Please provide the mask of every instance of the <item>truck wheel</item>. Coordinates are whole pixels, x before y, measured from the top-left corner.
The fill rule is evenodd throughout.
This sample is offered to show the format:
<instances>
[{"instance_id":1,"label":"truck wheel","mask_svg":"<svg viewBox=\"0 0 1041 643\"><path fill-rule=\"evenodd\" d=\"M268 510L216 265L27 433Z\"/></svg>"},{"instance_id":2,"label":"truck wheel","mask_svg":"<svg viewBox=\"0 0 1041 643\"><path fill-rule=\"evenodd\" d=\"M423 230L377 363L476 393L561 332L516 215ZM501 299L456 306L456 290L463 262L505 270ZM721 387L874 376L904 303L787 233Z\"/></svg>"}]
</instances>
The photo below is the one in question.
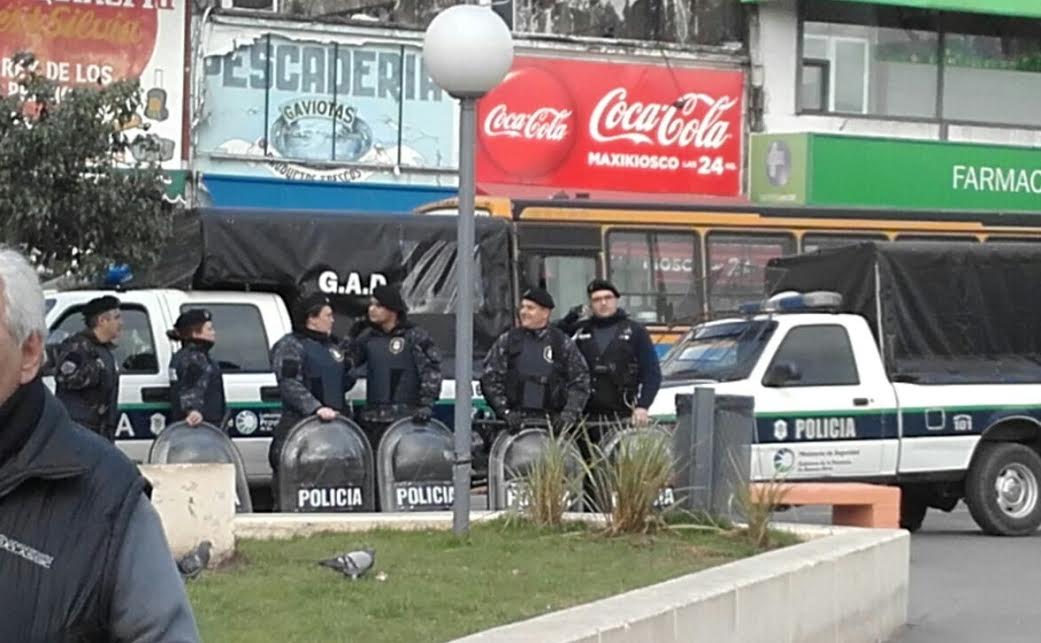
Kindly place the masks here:
<instances>
[{"instance_id":1,"label":"truck wheel","mask_svg":"<svg viewBox=\"0 0 1041 643\"><path fill-rule=\"evenodd\" d=\"M928 508L926 496L914 487L903 487L901 495L900 518L900 528L907 530L912 533L918 531L921 527Z\"/></svg>"},{"instance_id":2,"label":"truck wheel","mask_svg":"<svg viewBox=\"0 0 1041 643\"><path fill-rule=\"evenodd\" d=\"M966 501L973 519L984 532L991 535L1022 536L1034 533L1041 524L1041 456L1028 446L1018 443L982 443L966 480Z\"/></svg>"}]
</instances>

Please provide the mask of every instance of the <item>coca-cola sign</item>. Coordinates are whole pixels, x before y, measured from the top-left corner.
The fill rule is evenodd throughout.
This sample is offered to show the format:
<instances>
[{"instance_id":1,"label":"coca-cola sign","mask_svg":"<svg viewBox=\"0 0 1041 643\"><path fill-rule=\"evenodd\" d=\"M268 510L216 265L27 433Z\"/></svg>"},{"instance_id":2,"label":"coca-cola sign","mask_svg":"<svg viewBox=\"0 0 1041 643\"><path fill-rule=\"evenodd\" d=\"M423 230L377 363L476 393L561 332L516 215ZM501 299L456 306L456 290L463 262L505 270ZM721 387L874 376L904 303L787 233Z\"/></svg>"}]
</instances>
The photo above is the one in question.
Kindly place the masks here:
<instances>
[{"instance_id":1,"label":"coca-cola sign","mask_svg":"<svg viewBox=\"0 0 1041 643\"><path fill-rule=\"evenodd\" d=\"M489 183L535 185L570 189L686 193L733 196L740 193L744 73L740 72L651 65L582 61L520 56L503 82L479 102L478 180Z\"/></svg>"}]
</instances>

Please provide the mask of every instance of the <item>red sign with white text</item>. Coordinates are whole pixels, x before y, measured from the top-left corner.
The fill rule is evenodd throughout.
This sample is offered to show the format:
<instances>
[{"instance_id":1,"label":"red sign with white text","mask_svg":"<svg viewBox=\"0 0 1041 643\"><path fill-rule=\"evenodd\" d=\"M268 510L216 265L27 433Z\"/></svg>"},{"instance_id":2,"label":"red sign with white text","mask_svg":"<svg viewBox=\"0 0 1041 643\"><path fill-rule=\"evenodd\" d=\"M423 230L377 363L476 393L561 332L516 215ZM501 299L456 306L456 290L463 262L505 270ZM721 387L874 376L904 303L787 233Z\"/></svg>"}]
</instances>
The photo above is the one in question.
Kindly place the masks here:
<instances>
[{"instance_id":1,"label":"red sign with white text","mask_svg":"<svg viewBox=\"0 0 1041 643\"><path fill-rule=\"evenodd\" d=\"M576 189L739 196L742 161L744 73L732 71L518 56L505 80L478 103L477 182L518 184Z\"/></svg>"}]
</instances>

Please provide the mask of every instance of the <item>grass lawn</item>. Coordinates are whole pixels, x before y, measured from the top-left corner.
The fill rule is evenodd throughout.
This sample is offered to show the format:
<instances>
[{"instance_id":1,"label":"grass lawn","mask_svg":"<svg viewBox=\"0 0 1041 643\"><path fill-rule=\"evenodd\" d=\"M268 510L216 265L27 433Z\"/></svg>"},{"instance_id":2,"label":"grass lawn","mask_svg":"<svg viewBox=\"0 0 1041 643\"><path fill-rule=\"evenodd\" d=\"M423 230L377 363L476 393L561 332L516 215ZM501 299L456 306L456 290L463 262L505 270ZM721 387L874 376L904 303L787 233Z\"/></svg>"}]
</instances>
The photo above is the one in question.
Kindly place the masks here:
<instances>
[{"instance_id":1,"label":"grass lawn","mask_svg":"<svg viewBox=\"0 0 1041 643\"><path fill-rule=\"evenodd\" d=\"M696 529L676 529L650 537L604 538L576 524L556 531L501 521L474 525L469 539L459 540L445 531L408 532L381 530L357 534L328 534L288 541L240 541L238 558L222 570L207 572L188 586L204 642L227 643L346 641L364 643L434 643L607 596L755 554L755 550L735 535ZM315 561L366 546L376 549L376 568L355 583L329 569L317 565ZM795 542L794 537L779 535L780 542Z\"/></svg>"}]
</instances>

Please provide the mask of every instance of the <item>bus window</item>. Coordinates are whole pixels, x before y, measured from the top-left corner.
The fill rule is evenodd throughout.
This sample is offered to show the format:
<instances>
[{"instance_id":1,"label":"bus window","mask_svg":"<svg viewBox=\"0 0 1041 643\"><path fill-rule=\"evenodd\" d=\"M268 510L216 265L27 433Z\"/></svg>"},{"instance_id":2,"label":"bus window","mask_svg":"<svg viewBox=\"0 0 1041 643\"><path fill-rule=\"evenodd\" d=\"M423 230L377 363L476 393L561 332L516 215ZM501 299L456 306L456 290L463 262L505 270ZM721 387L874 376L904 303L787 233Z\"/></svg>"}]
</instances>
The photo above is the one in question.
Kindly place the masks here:
<instances>
[{"instance_id":1,"label":"bus window","mask_svg":"<svg viewBox=\"0 0 1041 643\"><path fill-rule=\"evenodd\" d=\"M1000 243L1005 244L1009 243L1018 244L1027 244L1038 245L1039 241L1038 237L1013 237L989 236L986 241L986 243Z\"/></svg>"},{"instance_id":2,"label":"bus window","mask_svg":"<svg viewBox=\"0 0 1041 643\"><path fill-rule=\"evenodd\" d=\"M597 265L595 256L534 254L526 253L523 265L521 292L529 287L538 287L546 289L552 296L556 305L551 319L558 319L564 316L571 307L587 302L586 285L597 276Z\"/></svg>"},{"instance_id":3,"label":"bus window","mask_svg":"<svg viewBox=\"0 0 1041 643\"><path fill-rule=\"evenodd\" d=\"M709 233L707 245L709 274L707 281L710 308L713 313L736 312L741 304L763 298L765 291L765 268L769 259L794 254L796 246L794 238L790 235L723 233Z\"/></svg>"},{"instance_id":4,"label":"bus window","mask_svg":"<svg viewBox=\"0 0 1041 643\"><path fill-rule=\"evenodd\" d=\"M887 241L886 237L882 235L858 234L805 234L802 239L802 252L807 253L815 252L820 249L828 249L868 241Z\"/></svg>"},{"instance_id":5,"label":"bus window","mask_svg":"<svg viewBox=\"0 0 1041 643\"><path fill-rule=\"evenodd\" d=\"M962 243L979 243L979 239L975 237L971 236L941 235L904 234L903 234L899 234L896 239L898 241L936 241Z\"/></svg>"},{"instance_id":6,"label":"bus window","mask_svg":"<svg viewBox=\"0 0 1041 643\"><path fill-rule=\"evenodd\" d=\"M622 230L612 230L607 236L608 277L622 294L621 305L635 319L644 323L670 323L676 321L688 321L700 317L703 311L701 262L698 237L696 233Z\"/></svg>"}]
</instances>

